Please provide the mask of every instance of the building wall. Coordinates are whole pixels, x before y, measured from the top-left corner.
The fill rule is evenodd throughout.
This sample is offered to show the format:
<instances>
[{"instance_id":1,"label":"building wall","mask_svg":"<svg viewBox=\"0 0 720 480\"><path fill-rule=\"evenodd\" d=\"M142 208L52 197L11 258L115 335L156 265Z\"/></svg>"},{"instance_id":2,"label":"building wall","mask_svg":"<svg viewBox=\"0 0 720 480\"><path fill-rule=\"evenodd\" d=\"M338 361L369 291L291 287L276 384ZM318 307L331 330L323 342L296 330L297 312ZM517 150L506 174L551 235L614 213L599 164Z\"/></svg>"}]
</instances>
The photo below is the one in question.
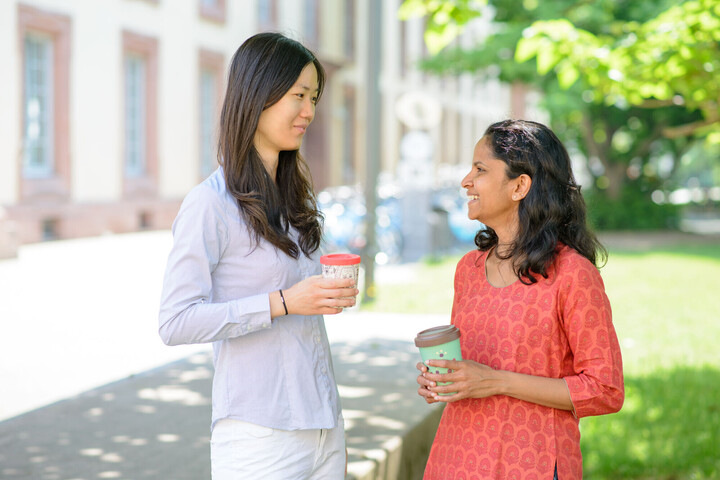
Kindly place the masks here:
<instances>
[{"instance_id":1,"label":"building wall","mask_svg":"<svg viewBox=\"0 0 720 480\"><path fill-rule=\"evenodd\" d=\"M302 151L311 167L317 190L334 185L366 182L366 125L379 120L366 118L366 85L369 3L361 0L269 1L275 16L261 26L258 16L259 0L220 0L218 11L202 12L200 0L11 0L0 2L0 62L8 67L0 70L0 197L7 215L0 215L0 229L13 222L19 243L169 227L185 194L204 177L200 168L200 67L205 64L218 69L221 78L217 102L221 103L227 67L236 48L250 35L265 28L284 32L312 47L328 71L328 83L313 126L308 132ZM511 106L523 106L524 91L492 83L480 84L469 76L438 79L418 71L413 64L426 54L422 38L422 21L416 18L403 26L395 14L402 0L384 0L382 29L384 54L381 77L382 105L382 158L376 160L387 177L397 174L400 140L408 128L400 122L394 110L398 98L407 91L423 92L442 107L442 121L428 130L435 143L433 166L439 169L443 163L468 163L474 142L488 123L511 114ZM57 111L60 134L54 145L67 155L67 170L54 183L27 181L22 173L23 141L23 25L29 14L31 24L36 16L58 20L67 33L64 63L58 67L67 71L66 107ZM152 124L147 149L151 150L147 179L127 180L124 169L124 50L137 49L152 57ZM307 16L315 14L318 33L305 31ZM481 34L486 25L479 24L467 35ZM352 31L352 49L348 49L347 32Z\"/></svg>"}]
</instances>

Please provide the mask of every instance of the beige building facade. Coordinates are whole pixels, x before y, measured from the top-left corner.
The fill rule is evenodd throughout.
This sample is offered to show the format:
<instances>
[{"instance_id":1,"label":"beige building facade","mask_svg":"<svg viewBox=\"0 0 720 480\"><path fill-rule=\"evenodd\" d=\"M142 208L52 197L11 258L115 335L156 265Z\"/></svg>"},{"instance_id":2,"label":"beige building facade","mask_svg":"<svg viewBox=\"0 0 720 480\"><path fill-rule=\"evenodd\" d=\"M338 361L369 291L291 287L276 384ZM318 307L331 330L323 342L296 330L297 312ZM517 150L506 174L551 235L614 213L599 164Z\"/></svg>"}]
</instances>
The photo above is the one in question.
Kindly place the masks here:
<instances>
[{"instance_id":1,"label":"beige building facade","mask_svg":"<svg viewBox=\"0 0 720 480\"><path fill-rule=\"evenodd\" d=\"M388 177L398 176L401 139L412 127L398 117L398 101L410 91L411 105L438 118L422 127L433 141L432 168L440 171L444 165L468 164L474 143L489 122L509 116L524 116L526 92L487 82L480 84L471 76L434 78L415 69L415 61L427 54L422 39L422 19L401 22L396 15L401 0L382 0L383 20L370 28L369 2L361 0L11 0L0 2L0 99L0 244L7 253L14 244L170 227L183 196L217 166L215 151L217 121L228 65L235 50L249 36L264 29L284 32L313 49L328 71L327 87L302 150L311 167L317 191L328 186L365 183L365 125L382 124L380 170ZM381 28L383 43L381 72L382 118L367 119L366 79L368 34ZM468 41L488 27L479 21L460 41Z\"/></svg>"}]
</instances>

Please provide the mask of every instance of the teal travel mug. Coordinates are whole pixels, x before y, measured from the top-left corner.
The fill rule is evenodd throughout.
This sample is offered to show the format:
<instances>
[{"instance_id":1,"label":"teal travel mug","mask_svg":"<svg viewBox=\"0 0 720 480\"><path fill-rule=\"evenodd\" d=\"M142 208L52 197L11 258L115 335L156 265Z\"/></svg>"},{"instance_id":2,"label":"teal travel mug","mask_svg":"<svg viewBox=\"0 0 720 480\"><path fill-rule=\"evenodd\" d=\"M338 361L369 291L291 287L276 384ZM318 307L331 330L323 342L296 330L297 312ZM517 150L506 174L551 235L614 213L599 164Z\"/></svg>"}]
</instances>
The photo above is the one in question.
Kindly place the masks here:
<instances>
[{"instance_id":1,"label":"teal travel mug","mask_svg":"<svg viewBox=\"0 0 720 480\"><path fill-rule=\"evenodd\" d=\"M427 365L427 361L432 359L443 360L462 360L460 344L460 331L455 325L446 325L431 328L418 333L415 339L415 345L419 348L423 363L427 366L430 373L436 373L443 374L448 372L448 368L432 367ZM438 382L438 385L447 385L453 382ZM456 392L446 393L440 395L451 395Z\"/></svg>"}]
</instances>

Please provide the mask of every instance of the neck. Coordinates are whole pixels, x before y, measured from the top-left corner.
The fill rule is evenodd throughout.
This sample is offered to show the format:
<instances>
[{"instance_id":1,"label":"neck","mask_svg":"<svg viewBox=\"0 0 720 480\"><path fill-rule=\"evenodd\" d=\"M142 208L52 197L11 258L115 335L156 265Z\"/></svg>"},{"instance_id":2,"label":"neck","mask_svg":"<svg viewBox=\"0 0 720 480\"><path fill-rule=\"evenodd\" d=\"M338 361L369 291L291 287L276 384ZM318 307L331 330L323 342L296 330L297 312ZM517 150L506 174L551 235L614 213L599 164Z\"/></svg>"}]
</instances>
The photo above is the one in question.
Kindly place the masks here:
<instances>
[{"instance_id":1,"label":"neck","mask_svg":"<svg viewBox=\"0 0 720 480\"><path fill-rule=\"evenodd\" d=\"M276 177L277 169L279 162L279 152L269 149L264 149L255 145L255 149L261 160L266 170L272 179L276 182Z\"/></svg>"},{"instance_id":2,"label":"neck","mask_svg":"<svg viewBox=\"0 0 720 480\"><path fill-rule=\"evenodd\" d=\"M277 180L276 176L277 174L278 161L277 157L274 161L268 161L264 158L262 158L262 162L265 168L272 180L276 182Z\"/></svg>"}]
</instances>

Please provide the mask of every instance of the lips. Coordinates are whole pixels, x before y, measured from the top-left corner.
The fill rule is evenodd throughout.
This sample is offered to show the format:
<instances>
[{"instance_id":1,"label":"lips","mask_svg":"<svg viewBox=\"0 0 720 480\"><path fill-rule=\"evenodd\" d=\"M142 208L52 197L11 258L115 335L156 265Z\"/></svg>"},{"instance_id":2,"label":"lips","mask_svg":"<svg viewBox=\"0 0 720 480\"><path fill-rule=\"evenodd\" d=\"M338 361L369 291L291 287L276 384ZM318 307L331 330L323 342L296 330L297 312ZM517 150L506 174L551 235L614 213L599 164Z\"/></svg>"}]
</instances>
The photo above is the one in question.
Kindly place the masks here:
<instances>
[{"instance_id":1,"label":"lips","mask_svg":"<svg viewBox=\"0 0 720 480\"><path fill-rule=\"evenodd\" d=\"M296 125L293 127L297 129L301 132L299 133L305 133L309 125Z\"/></svg>"}]
</instances>

